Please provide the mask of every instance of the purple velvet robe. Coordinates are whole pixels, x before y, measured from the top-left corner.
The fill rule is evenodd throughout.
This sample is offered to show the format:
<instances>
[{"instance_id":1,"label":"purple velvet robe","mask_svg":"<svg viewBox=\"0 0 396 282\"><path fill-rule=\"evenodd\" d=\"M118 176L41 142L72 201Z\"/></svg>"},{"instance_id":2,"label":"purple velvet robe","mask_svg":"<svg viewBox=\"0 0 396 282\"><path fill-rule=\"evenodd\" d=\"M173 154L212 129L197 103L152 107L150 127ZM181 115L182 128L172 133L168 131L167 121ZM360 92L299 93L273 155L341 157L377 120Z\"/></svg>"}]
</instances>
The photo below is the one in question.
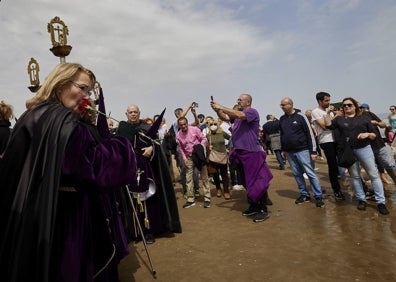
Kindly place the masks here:
<instances>
[{"instance_id":1,"label":"purple velvet robe","mask_svg":"<svg viewBox=\"0 0 396 282\"><path fill-rule=\"evenodd\" d=\"M251 152L243 150L233 150L230 154L229 158L237 163L242 163L243 169L244 169L245 179L242 179L243 183L246 188L247 196L254 202L258 202L268 189L273 175L269 168L268 164L266 162L266 155L265 151Z\"/></svg>"},{"instance_id":2,"label":"purple velvet robe","mask_svg":"<svg viewBox=\"0 0 396 282\"><path fill-rule=\"evenodd\" d=\"M136 169L135 156L130 143L126 138L116 136L104 140L98 145L86 126L80 124L76 127L69 140L65 153L61 178L61 186L75 187L78 192L60 192L58 199L57 219L54 240L57 245L55 257L59 258L58 278L67 281L92 281L93 277L97 275L96 281L112 281L117 272L116 267L120 259L128 254L128 247L124 232L116 205L114 193L118 193L122 186L132 182L136 177Z\"/></svg>"}]
</instances>

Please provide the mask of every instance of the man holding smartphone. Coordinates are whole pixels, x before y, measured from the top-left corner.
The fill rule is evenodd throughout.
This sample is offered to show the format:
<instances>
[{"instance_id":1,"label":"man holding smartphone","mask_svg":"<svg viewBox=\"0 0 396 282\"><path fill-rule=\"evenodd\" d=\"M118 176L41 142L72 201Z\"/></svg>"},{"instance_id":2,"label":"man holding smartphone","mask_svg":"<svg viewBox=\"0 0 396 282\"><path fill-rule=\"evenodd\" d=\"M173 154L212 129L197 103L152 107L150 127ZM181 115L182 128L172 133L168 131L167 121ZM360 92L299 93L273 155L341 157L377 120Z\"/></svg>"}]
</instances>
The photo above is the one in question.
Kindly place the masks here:
<instances>
[{"instance_id":1,"label":"man holding smartphone","mask_svg":"<svg viewBox=\"0 0 396 282\"><path fill-rule=\"evenodd\" d=\"M267 191L271 180L273 176L266 162L266 155L259 141L259 135L260 119L258 111L251 107L252 102L252 98L250 94L241 94L237 100L239 108L235 109L227 108L211 100L211 107L217 113L218 117L224 121L229 121L234 124L231 138L233 145L233 149L230 154L230 159L240 164L244 175L241 180L246 188L248 199L250 206L241 214L245 216L254 216L253 221L258 222L266 220L269 216L267 208L267 203L269 203L268 195Z\"/></svg>"}]
</instances>

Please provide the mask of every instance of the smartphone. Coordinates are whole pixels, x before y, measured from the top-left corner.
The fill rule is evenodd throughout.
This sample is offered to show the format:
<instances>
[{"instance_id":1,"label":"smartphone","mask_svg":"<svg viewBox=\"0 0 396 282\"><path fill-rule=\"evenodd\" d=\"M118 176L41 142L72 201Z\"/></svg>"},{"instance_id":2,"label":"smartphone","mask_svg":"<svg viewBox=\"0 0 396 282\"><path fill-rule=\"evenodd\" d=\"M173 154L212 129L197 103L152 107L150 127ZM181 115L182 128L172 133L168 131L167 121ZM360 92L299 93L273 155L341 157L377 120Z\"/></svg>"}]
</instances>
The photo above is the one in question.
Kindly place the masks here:
<instances>
[{"instance_id":1,"label":"smartphone","mask_svg":"<svg viewBox=\"0 0 396 282\"><path fill-rule=\"evenodd\" d=\"M210 96L211 100L212 102L213 100L213 96Z\"/></svg>"}]
</instances>

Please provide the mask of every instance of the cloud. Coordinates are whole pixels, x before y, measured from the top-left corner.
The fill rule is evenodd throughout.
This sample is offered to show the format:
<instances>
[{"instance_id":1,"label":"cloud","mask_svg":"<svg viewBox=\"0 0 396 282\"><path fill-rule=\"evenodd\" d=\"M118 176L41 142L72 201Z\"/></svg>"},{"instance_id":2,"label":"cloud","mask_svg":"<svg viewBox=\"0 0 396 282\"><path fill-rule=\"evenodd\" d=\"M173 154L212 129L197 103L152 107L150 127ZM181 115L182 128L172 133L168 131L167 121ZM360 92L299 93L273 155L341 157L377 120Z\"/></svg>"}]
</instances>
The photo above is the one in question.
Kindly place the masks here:
<instances>
[{"instance_id":1,"label":"cloud","mask_svg":"<svg viewBox=\"0 0 396 282\"><path fill-rule=\"evenodd\" d=\"M107 106L118 119L122 119L126 106L132 103L138 104L144 116L150 116L161 111L164 107L168 107L167 120L173 119L172 110L196 100L200 106L199 111L208 114L212 114L209 104L210 94L223 104L231 106L240 92L250 92L254 98L254 104L264 116L269 112L280 115L279 102L282 97L291 96L300 109L315 107L314 93L319 90L328 90L337 99L346 93L356 93L368 95L374 92L389 93L395 70L395 18L395 4L387 1L315 1L311 0L289 1L269 0L265 1L175 0L170 1L114 0L88 1L66 0L51 1L47 0L28 1L15 0L1 2L0 10L1 62L6 67L0 68L0 82L2 86L2 99L15 105L19 116L24 109L24 101L32 95L27 89L28 84L27 63L32 56L40 63L40 78L42 82L46 75L60 60L49 53L50 43L47 24L54 16L59 16L69 28L69 44L74 47L66 60L79 62L93 70L104 89ZM364 99L376 111L376 104L366 95ZM382 81L382 86L375 83L378 79ZM371 75L367 70L376 70Z\"/></svg>"}]
</instances>

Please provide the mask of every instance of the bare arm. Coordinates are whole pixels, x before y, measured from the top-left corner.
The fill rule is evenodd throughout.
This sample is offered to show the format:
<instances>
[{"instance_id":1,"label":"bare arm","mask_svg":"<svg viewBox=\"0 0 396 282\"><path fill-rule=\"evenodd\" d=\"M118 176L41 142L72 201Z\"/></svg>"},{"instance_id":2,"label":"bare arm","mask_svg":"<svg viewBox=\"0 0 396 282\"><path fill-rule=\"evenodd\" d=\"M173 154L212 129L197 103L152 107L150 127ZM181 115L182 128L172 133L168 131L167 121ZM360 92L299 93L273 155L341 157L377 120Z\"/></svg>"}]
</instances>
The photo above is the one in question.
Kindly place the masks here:
<instances>
[{"instance_id":1,"label":"bare arm","mask_svg":"<svg viewBox=\"0 0 396 282\"><path fill-rule=\"evenodd\" d=\"M228 121L232 118L237 118L242 120L246 120L247 118L244 112L239 110L235 110L230 108L228 108L217 103L212 101L211 104L212 109L217 113L218 117L224 121Z\"/></svg>"},{"instance_id":2,"label":"bare arm","mask_svg":"<svg viewBox=\"0 0 396 282\"><path fill-rule=\"evenodd\" d=\"M334 117L341 115L341 113L340 112L335 110L333 105L330 105L330 107L326 109L326 115L324 119L325 120L321 120L323 123L324 127L319 123L319 118L317 121L319 125L323 128L326 128L326 127L331 125L332 122L331 122ZM333 112L333 117L332 115Z\"/></svg>"},{"instance_id":3,"label":"bare arm","mask_svg":"<svg viewBox=\"0 0 396 282\"><path fill-rule=\"evenodd\" d=\"M326 129L325 120L322 118L318 118L320 119L316 119L317 124L323 129Z\"/></svg>"},{"instance_id":4,"label":"bare arm","mask_svg":"<svg viewBox=\"0 0 396 282\"><path fill-rule=\"evenodd\" d=\"M194 121L191 125L195 126L199 126L199 121L197 116L196 111L194 107L191 108L191 113L192 113L194 117Z\"/></svg>"},{"instance_id":5,"label":"bare arm","mask_svg":"<svg viewBox=\"0 0 396 282\"><path fill-rule=\"evenodd\" d=\"M179 117L185 117L190 109L192 109L192 104L194 103L192 103L184 109L183 110L183 111L180 115Z\"/></svg>"},{"instance_id":6,"label":"bare arm","mask_svg":"<svg viewBox=\"0 0 396 282\"><path fill-rule=\"evenodd\" d=\"M385 128L386 127L386 123L382 121L380 121L372 120L371 123L375 126L377 126L381 128Z\"/></svg>"}]
</instances>

